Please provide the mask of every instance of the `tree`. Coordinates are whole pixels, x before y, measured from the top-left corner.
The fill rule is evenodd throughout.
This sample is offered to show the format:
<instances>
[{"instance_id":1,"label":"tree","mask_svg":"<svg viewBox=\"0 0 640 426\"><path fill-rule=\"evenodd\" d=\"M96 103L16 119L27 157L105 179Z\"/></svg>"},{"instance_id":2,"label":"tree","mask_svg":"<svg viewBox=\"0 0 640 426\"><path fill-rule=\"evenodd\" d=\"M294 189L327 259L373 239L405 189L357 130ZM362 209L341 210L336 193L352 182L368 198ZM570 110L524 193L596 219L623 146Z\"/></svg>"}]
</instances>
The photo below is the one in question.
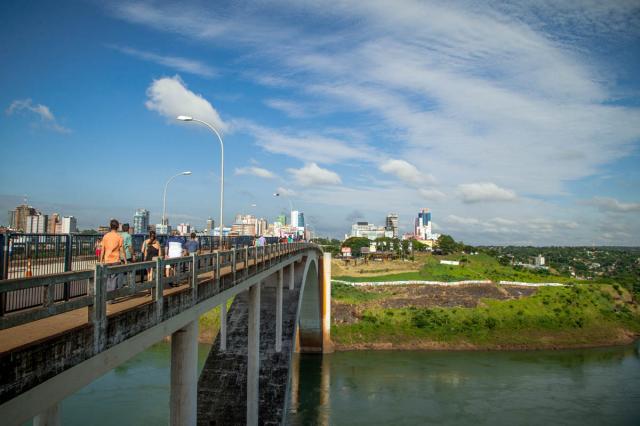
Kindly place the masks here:
<instances>
[{"instance_id":1,"label":"tree","mask_svg":"<svg viewBox=\"0 0 640 426\"><path fill-rule=\"evenodd\" d=\"M455 252L458 250L458 246L454 239L450 235L442 234L437 241L437 247L441 250L444 255L447 255Z\"/></svg>"},{"instance_id":2,"label":"tree","mask_svg":"<svg viewBox=\"0 0 640 426\"><path fill-rule=\"evenodd\" d=\"M352 256L360 255L361 248L370 246L370 241L368 238L360 237L351 237L346 240L342 243L342 247L350 247L351 249Z\"/></svg>"}]
</instances>

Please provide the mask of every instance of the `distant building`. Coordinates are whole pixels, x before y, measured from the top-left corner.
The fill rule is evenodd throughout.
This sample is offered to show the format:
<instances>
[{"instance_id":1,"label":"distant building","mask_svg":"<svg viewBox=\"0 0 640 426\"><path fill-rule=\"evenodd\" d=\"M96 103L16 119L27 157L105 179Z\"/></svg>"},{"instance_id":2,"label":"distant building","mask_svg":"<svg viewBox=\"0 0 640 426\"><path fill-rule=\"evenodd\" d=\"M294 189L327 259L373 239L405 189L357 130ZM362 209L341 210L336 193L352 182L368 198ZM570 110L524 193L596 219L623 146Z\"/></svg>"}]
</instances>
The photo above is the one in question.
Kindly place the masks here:
<instances>
[{"instance_id":1,"label":"distant building","mask_svg":"<svg viewBox=\"0 0 640 426\"><path fill-rule=\"evenodd\" d=\"M388 231L385 227L377 226L373 224L366 222L358 222L352 225L350 237L361 237L371 239L369 240L374 240L378 238L388 237L391 238L393 234L393 231Z\"/></svg>"},{"instance_id":2,"label":"distant building","mask_svg":"<svg viewBox=\"0 0 640 426\"><path fill-rule=\"evenodd\" d=\"M304 233L305 226L304 213L297 210L291 210L291 227L297 235L303 235Z\"/></svg>"},{"instance_id":3,"label":"distant building","mask_svg":"<svg viewBox=\"0 0 640 426\"><path fill-rule=\"evenodd\" d=\"M212 218L208 218L207 222L206 223L206 231L205 229L206 235L212 236L214 233L215 222L214 221Z\"/></svg>"},{"instance_id":4,"label":"distant building","mask_svg":"<svg viewBox=\"0 0 640 426\"><path fill-rule=\"evenodd\" d=\"M287 224L286 217L286 215L282 214L277 216L275 222L278 223L283 226Z\"/></svg>"},{"instance_id":5,"label":"distant building","mask_svg":"<svg viewBox=\"0 0 640 426\"><path fill-rule=\"evenodd\" d=\"M536 255L534 262L535 266L541 267L545 266L545 257L540 254L537 257Z\"/></svg>"},{"instance_id":6,"label":"distant building","mask_svg":"<svg viewBox=\"0 0 640 426\"><path fill-rule=\"evenodd\" d=\"M258 224L257 218L254 216L249 214L245 215L241 214L237 214L234 223L231 228L231 232L233 235L244 236L256 236L257 232Z\"/></svg>"},{"instance_id":7,"label":"distant building","mask_svg":"<svg viewBox=\"0 0 640 426\"><path fill-rule=\"evenodd\" d=\"M398 222L399 218L398 214L394 213L389 213L386 218L385 227L387 231L391 231L392 233L392 238L398 238L399 233L398 232Z\"/></svg>"},{"instance_id":8,"label":"distant building","mask_svg":"<svg viewBox=\"0 0 640 426\"><path fill-rule=\"evenodd\" d=\"M38 233L43 234L47 232L48 220L48 216L40 213L35 214L27 216L25 232L28 233Z\"/></svg>"},{"instance_id":9,"label":"distant building","mask_svg":"<svg viewBox=\"0 0 640 426\"><path fill-rule=\"evenodd\" d=\"M256 235L262 235L266 234L268 227L268 225L266 219L262 218L261 218L257 220L256 229Z\"/></svg>"},{"instance_id":10,"label":"distant building","mask_svg":"<svg viewBox=\"0 0 640 426\"><path fill-rule=\"evenodd\" d=\"M34 207L28 206L25 202L25 204L17 206L14 210L9 213L10 223L10 228L19 231L26 231L27 217L29 216L39 214Z\"/></svg>"},{"instance_id":11,"label":"distant building","mask_svg":"<svg viewBox=\"0 0 640 426\"><path fill-rule=\"evenodd\" d=\"M63 217L61 223L62 226L61 233L65 234L76 233L78 232L77 225L77 221L75 217L73 216L69 216L67 217Z\"/></svg>"},{"instance_id":12,"label":"distant building","mask_svg":"<svg viewBox=\"0 0 640 426\"><path fill-rule=\"evenodd\" d=\"M415 235L416 239L421 241L432 240L437 240L440 235L432 232L431 212L426 208L422 208L418 214L418 216L415 220Z\"/></svg>"},{"instance_id":13,"label":"distant building","mask_svg":"<svg viewBox=\"0 0 640 426\"><path fill-rule=\"evenodd\" d=\"M156 224L155 229L156 234L159 235L167 235L169 234L171 230L171 226L167 224Z\"/></svg>"},{"instance_id":14,"label":"distant building","mask_svg":"<svg viewBox=\"0 0 640 426\"><path fill-rule=\"evenodd\" d=\"M133 223L134 233L147 233L149 226L149 211L145 209L137 209L135 213L134 212Z\"/></svg>"},{"instance_id":15,"label":"distant building","mask_svg":"<svg viewBox=\"0 0 640 426\"><path fill-rule=\"evenodd\" d=\"M49 216L47 228L47 232L52 234L56 234L61 233L62 230L61 221L60 215L58 213L54 213L50 216Z\"/></svg>"},{"instance_id":16,"label":"distant building","mask_svg":"<svg viewBox=\"0 0 640 426\"><path fill-rule=\"evenodd\" d=\"M182 223L177 226L177 230L180 235L189 235L191 232L191 228L190 224L186 223Z\"/></svg>"}]
</instances>

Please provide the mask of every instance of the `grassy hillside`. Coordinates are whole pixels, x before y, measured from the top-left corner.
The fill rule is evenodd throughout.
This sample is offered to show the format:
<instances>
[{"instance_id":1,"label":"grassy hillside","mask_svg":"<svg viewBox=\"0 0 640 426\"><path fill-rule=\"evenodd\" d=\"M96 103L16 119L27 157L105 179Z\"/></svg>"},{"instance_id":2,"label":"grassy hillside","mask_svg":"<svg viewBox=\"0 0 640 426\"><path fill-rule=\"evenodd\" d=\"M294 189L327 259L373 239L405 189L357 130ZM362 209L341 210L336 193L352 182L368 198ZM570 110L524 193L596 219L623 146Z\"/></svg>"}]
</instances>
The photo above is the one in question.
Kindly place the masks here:
<instances>
[{"instance_id":1,"label":"grassy hillside","mask_svg":"<svg viewBox=\"0 0 640 426\"><path fill-rule=\"evenodd\" d=\"M392 274L384 274L375 276L339 275L333 278L353 282L360 282L371 281L375 282L390 281L424 280L445 281L474 280L491 280L496 282L501 280L531 282L559 282L563 283L575 281L568 277L549 273L545 271L539 272L515 269L511 266L503 266L493 257L486 254L472 255L428 256L422 259L423 266L417 271ZM443 265L439 263L441 259L462 261L461 265L457 266ZM383 270L384 263L380 263L379 270Z\"/></svg>"},{"instance_id":2,"label":"grassy hillside","mask_svg":"<svg viewBox=\"0 0 640 426\"><path fill-rule=\"evenodd\" d=\"M374 292L342 285L334 285L333 297L335 308L347 305L354 309L365 306L356 321L332 325L332 338L339 348L348 349L369 347L381 344L404 348L544 348L615 344L627 342L640 332L640 310L628 291L618 286L602 285L578 285L567 287L546 287L538 289L533 295L510 300L482 299L475 307L433 308L409 306L398 308L386 308L379 302L385 300L385 290Z\"/></svg>"}]
</instances>

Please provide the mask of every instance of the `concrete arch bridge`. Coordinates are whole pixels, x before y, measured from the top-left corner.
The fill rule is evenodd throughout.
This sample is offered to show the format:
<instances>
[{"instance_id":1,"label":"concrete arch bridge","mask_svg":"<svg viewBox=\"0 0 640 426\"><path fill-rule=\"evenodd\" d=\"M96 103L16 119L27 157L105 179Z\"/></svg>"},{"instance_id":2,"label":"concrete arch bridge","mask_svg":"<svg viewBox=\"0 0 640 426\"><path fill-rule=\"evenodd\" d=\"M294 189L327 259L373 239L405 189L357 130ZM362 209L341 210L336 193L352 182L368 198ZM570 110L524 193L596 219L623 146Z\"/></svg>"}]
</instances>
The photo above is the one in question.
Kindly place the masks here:
<instances>
[{"instance_id":1,"label":"concrete arch bridge","mask_svg":"<svg viewBox=\"0 0 640 426\"><path fill-rule=\"evenodd\" d=\"M42 304L32 309L0 315L0 418L3 424L19 425L33 418L36 425L60 425L60 401L166 336L171 336L170 425L244 424L281 424L285 419L293 352L330 352L332 346L330 340L330 257L313 244L293 243L244 248L179 258L114 266L97 265L95 270L0 281L0 297L19 297L19 292L34 291L41 295ZM198 317L216 306L221 306L221 328L202 373L198 379L197 361ZM86 284L86 294L67 300L55 297L61 287L71 282ZM174 274L164 277L165 268L173 270ZM229 311L226 302L233 298Z\"/></svg>"}]
</instances>

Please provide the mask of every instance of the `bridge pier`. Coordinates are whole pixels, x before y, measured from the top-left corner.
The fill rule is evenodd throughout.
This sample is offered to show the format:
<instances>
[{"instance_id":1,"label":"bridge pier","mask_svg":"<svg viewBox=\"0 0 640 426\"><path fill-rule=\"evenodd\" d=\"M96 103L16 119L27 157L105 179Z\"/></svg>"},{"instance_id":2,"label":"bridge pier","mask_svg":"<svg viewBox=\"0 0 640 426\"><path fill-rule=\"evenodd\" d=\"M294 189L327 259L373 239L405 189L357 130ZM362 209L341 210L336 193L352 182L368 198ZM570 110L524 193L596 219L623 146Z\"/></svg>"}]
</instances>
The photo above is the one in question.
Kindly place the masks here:
<instances>
[{"instance_id":1,"label":"bridge pier","mask_svg":"<svg viewBox=\"0 0 640 426\"><path fill-rule=\"evenodd\" d=\"M260 301L261 281L249 288L248 319L248 347L247 353L248 357L247 368L247 408L246 425L257 425L259 418L259 397L260 343Z\"/></svg>"},{"instance_id":2,"label":"bridge pier","mask_svg":"<svg viewBox=\"0 0 640 426\"><path fill-rule=\"evenodd\" d=\"M198 373L197 369L198 353L198 323L197 319L171 335L171 378L170 401L170 426L182 426L195 425L197 418L197 389Z\"/></svg>"},{"instance_id":3,"label":"bridge pier","mask_svg":"<svg viewBox=\"0 0 640 426\"><path fill-rule=\"evenodd\" d=\"M292 262L289 267L289 290L294 290L294 282L295 266L295 262Z\"/></svg>"},{"instance_id":4,"label":"bridge pier","mask_svg":"<svg viewBox=\"0 0 640 426\"><path fill-rule=\"evenodd\" d=\"M323 255L320 270L321 270L320 281L322 296L321 304L322 303L321 311L322 319L322 353L332 353L334 350L333 344L330 337L331 317L331 253L323 253Z\"/></svg>"},{"instance_id":5,"label":"bridge pier","mask_svg":"<svg viewBox=\"0 0 640 426\"><path fill-rule=\"evenodd\" d=\"M45 411L34 418L33 422L33 426L61 426L60 411L60 403L56 403Z\"/></svg>"}]
</instances>

